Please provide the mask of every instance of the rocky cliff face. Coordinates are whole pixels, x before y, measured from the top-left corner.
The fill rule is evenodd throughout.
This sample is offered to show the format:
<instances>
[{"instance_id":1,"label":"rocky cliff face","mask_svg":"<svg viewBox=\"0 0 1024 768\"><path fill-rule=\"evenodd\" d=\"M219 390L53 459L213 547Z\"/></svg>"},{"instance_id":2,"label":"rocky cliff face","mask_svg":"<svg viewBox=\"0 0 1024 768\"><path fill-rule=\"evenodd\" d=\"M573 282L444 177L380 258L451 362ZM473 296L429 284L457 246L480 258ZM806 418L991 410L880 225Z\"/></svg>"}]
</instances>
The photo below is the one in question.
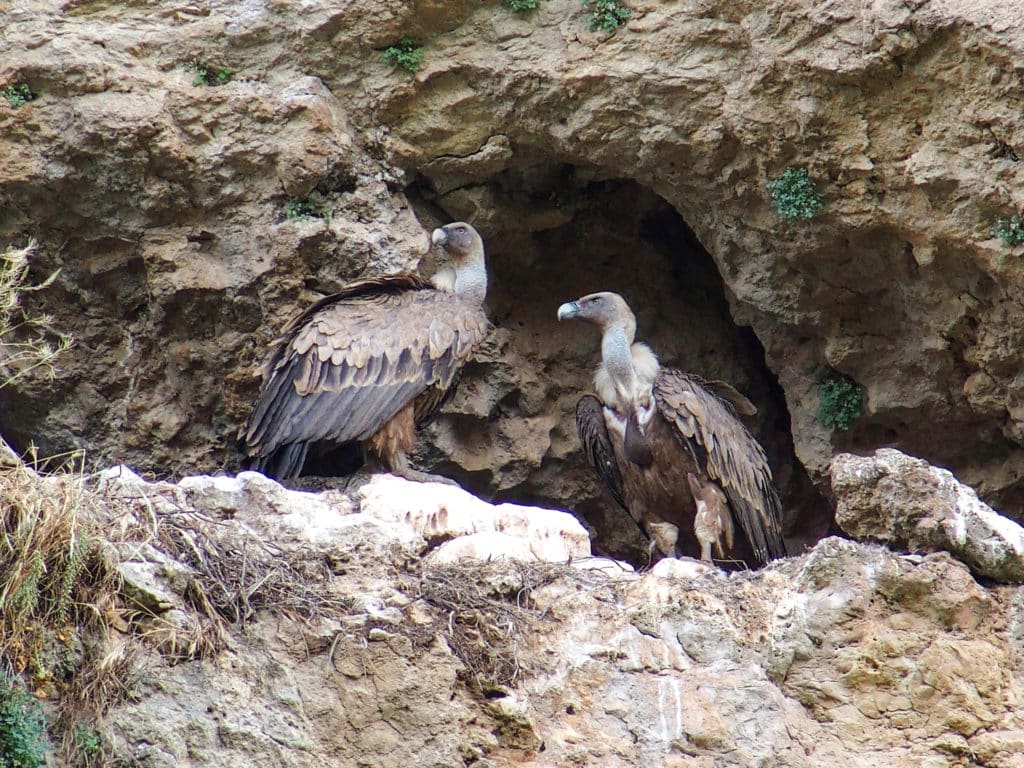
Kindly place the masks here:
<instances>
[{"instance_id":1,"label":"rocky cliff face","mask_svg":"<svg viewBox=\"0 0 1024 768\"><path fill-rule=\"evenodd\" d=\"M819 767L976 766L1019 768L1023 762L1021 594L1017 586L981 586L970 573L984 568L974 556L967 565L935 547L926 522L910 555L830 536L801 556L774 563L762 571L727 574L694 561L664 560L642 575L623 563L591 557L586 532L568 513L509 505L493 507L457 489L379 476L353 494L290 492L254 472L229 477L188 477L177 483L147 483L125 468L102 472L96 492L104 501L105 526L123 578L120 632L110 631L107 642L129 661L122 694L101 719L106 749L123 763L145 768L177 766L556 766ZM890 450L865 459L845 455L834 464L835 489L846 525L886 541L885 531L912 531L920 507L941 508L948 519L998 519L948 474ZM1004 519L996 531L965 525L960 553L986 551L1024 573L1024 529Z\"/></svg>"},{"instance_id":2,"label":"rocky cliff face","mask_svg":"<svg viewBox=\"0 0 1024 768\"><path fill-rule=\"evenodd\" d=\"M996 3L877 4L847 10L803 2L632 2L630 20L613 35L588 30L584 9L573 0L546 0L525 16L492 2L120 4L93 0L57 6L25 1L4 9L0 84L27 84L38 98L16 108L0 102L0 238L40 240L39 274L62 268L57 284L32 299L78 342L54 382L35 377L3 392L0 432L21 449L34 440L47 453L84 447L96 465L120 460L161 475L239 466L233 438L257 387L252 371L266 343L293 311L352 277L428 265L426 231L441 218L470 218L486 236L494 275L490 307L497 331L457 401L432 432L421 459L489 497L551 502L580 511L605 551L629 552L628 527L608 536L615 515L580 460L570 413L594 358L593 338L553 322L557 303L596 288L618 288L637 306L641 333L668 362L733 382L762 408L757 427L777 470L795 545L823 535L829 518L818 492L832 450L891 444L951 468L1009 514L1022 518L1021 485L1020 254L988 234L994 220L1023 208L1019 9ZM867 390L866 412L849 433L834 433L815 420L818 380L831 369L850 376ZM789 167L807 167L825 202L820 217L788 224L773 211L765 185ZM424 44L423 66L414 76L385 61L380 50L405 35ZM329 218L288 219L305 200Z\"/></svg>"}]
</instances>

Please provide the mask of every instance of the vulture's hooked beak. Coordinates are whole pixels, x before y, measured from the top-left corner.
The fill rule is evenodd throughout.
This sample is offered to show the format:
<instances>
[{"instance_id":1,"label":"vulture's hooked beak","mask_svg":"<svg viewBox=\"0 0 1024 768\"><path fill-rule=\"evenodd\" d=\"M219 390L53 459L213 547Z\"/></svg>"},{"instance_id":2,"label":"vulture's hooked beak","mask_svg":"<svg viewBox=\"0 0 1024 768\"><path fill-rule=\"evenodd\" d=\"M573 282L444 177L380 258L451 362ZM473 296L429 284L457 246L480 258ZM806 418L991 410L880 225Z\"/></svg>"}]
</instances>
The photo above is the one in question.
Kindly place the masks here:
<instances>
[{"instance_id":1,"label":"vulture's hooked beak","mask_svg":"<svg viewBox=\"0 0 1024 768\"><path fill-rule=\"evenodd\" d=\"M445 246L448 240L448 233L442 228L436 228L432 233L431 241L434 246Z\"/></svg>"},{"instance_id":2,"label":"vulture's hooked beak","mask_svg":"<svg viewBox=\"0 0 1024 768\"><path fill-rule=\"evenodd\" d=\"M562 304L558 309L557 314L558 321L575 317L580 311L580 306L578 301L573 301Z\"/></svg>"}]
</instances>

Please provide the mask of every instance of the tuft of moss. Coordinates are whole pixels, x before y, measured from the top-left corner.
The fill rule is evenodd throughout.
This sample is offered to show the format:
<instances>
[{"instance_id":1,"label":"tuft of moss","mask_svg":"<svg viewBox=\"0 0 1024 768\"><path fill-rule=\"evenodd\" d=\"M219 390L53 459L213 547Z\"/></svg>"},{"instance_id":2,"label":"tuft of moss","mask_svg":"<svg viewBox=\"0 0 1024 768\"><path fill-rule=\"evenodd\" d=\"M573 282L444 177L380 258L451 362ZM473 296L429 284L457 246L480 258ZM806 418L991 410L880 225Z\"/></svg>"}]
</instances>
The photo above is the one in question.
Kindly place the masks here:
<instances>
[{"instance_id":1,"label":"tuft of moss","mask_svg":"<svg viewBox=\"0 0 1024 768\"><path fill-rule=\"evenodd\" d=\"M193 82L193 86L203 86L214 87L224 85L231 81L233 74L232 70L228 67L211 65L200 59L193 60L192 66L196 72Z\"/></svg>"},{"instance_id":2,"label":"tuft of moss","mask_svg":"<svg viewBox=\"0 0 1024 768\"><path fill-rule=\"evenodd\" d=\"M404 37L399 41L384 50L383 55L385 59L410 72L414 73L418 71L422 63L424 52L423 48L409 37Z\"/></svg>"},{"instance_id":3,"label":"tuft of moss","mask_svg":"<svg viewBox=\"0 0 1024 768\"><path fill-rule=\"evenodd\" d=\"M616 31L619 26L627 21L631 13L629 9L617 0L582 0L584 6L590 13L590 28L595 31L600 30L610 34Z\"/></svg>"},{"instance_id":4,"label":"tuft of moss","mask_svg":"<svg viewBox=\"0 0 1024 768\"><path fill-rule=\"evenodd\" d=\"M0 768L43 768L46 764L45 751L49 746L46 734L47 723L41 704L24 686L18 679L9 677L5 674L0 674Z\"/></svg>"},{"instance_id":5,"label":"tuft of moss","mask_svg":"<svg viewBox=\"0 0 1024 768\"><path fill-rule=\"evenodd\" d=\"M17 108L28 102L37 99L36 95L27 83L22 82L5 86L2 91L4 97L12 108Z\"/></svg>"},{"instance_id":6,"label":"tuft of moss","mask_svg":"<svg viewBox=\"0 0 1024 768\"><path fill-rule=\"evenodd\" d=\"M999 237L1005 246L1012 247L1024 244L1024 218L1020 214L1016 214L1008 218L997 217L996 223L990 231L990 235Z\"/></svg>"},{"instance_id":7,"label":"tuft of moss","mask_svg":"<svg viewBox=\"0 0 1024 768\"><path fill-rule=\"evenodd\" d=\"M821 197L810 178L807 169L802 167L790 167L777 179L768 182L767 186L773 204L778 214L785 219L794 220L806 220L814 218L821 212L823 205Z\"/></svg>"},{"instance_id":8,"label":"tuft of moss","mask_svg":"<svg viewBox=\"0 0 1024 768\"><path fill-rule=\"evenodd\" d=\"M833 430L849 431L856 420L862 415L865 395L863 390L855 380L838 372L832 371L819 382L819 405L816 417L822 425Z\"/></svg>"}]
</instances>

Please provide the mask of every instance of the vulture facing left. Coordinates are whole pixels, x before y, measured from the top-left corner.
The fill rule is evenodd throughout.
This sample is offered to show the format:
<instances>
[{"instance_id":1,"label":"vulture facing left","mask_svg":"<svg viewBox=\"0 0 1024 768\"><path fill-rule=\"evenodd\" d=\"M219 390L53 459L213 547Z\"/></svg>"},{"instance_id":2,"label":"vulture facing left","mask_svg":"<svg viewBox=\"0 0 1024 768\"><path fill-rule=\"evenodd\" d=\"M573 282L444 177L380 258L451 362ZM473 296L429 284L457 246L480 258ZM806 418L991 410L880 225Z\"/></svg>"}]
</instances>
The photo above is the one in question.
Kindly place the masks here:
<instances>
[{"instance_id":1,"label":"vulture facing left","mask_svg":"<svg viewBox=\"0 0 1024 768\"><path fill-rule=\"evenodd\" d=\"M429 280L407 273L356 281L335 294L324 297L289 322L273 345L263 369L263 385L243 433L245 448L253 468L284 481L298 477L312 444L361 442L367 459L410 479L422 480L427 476L410 468L407 454L414 447L416 427L426 421L454 392L462 367L487 334L489 326L483 306L488 284L483 243L475 228L461 221L433 230L432 243L443 248L452 260Z\"/></svg>"},{"instance_id":2,"label":"vulture facing left","mask_svg":"<svg viewBox=\"0 0 1024 768\"><path fill-rule=\"evenodd\" d=\"M757 408L725 382L710 382L672 368L663 368L647 344L635 343L636 319L622 296L602 291L562 305L558 310L558 319L579 318L601 328L601 362L593 379L598 396L584 395L577 404L577 428L589 461L615 498L651 539L651 548L668 557L683 555L717 560L729 566L755 566L785 555L780 522L780 504L764 449L737 418L737 414L752 415Z\"/></svg>"}]
</instances>

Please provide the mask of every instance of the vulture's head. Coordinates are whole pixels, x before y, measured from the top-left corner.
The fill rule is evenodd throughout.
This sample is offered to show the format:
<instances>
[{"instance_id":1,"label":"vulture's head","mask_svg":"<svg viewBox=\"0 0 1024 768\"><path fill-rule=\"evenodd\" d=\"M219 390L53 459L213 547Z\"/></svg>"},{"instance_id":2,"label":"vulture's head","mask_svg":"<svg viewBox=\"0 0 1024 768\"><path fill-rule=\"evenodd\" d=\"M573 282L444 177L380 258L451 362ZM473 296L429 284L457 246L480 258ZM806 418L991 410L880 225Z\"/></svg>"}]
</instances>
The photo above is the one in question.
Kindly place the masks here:
<instances>
[{"instance_id":1,"label":"vulture's head","mask_svg":"<svg viewBox=\"0 0 1024 768\"><path fill-rule=\"evenodd\" d=\"M432 244L441 247L453 258L460 261L467 258L483 256L483 242L478 232L470 225L464 222L452 222L434 230L432 234Z\"/></svg>"},{"instance_id":2,"label":"vulture's head","mask_svg":"<svg viewBox=\"0 0 1024 768\"><path fill-rule=\"evenodd\" d=\"M635 318L626 301L618 294L606 291L590 294L573 301L561 305L556 313L559 320L574 318L584 320L597 326L604 330L617 326L635 329Z\"/></svg>"}]
</instances>

